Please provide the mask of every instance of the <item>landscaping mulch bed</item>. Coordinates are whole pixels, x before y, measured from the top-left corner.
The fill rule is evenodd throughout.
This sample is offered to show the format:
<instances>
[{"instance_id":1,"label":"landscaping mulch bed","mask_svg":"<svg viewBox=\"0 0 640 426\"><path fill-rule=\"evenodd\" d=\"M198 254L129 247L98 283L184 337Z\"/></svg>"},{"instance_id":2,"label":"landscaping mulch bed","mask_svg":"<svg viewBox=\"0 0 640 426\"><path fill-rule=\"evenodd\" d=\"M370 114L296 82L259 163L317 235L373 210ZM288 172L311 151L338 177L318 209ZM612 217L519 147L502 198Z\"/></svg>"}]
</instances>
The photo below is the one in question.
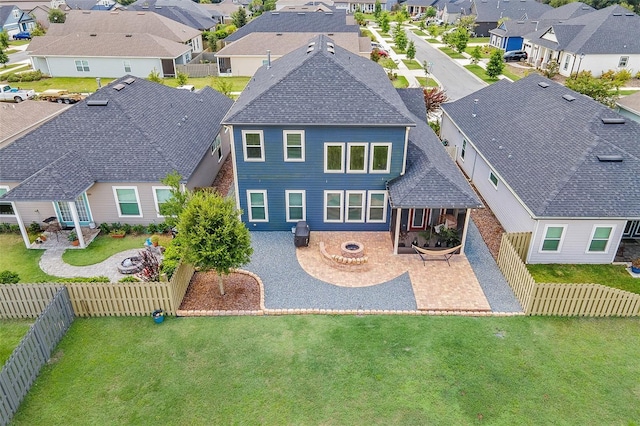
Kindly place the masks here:
<instances>
[{"instance_id":1,"label":"landscaping mulch bed","mask_svg":"<svg viewBox=\"0 0 640 426\"><path fill-rule=\"evenodd\" d=\"M476 193L486 207L482 209L471 209L471 217L476 225L493 258L497 260L502 236L505 231L487 204L476 190Z\"/></svg>"},{"instance_id":2,"label":"landscaping mulch bed","mask_svg":"<svg viewBox=\"0 0 640 426\"><path fill-rule=\"evenodd\" d=\"M220 293L218 281L218 276L214 271L208 272L196 272L192 278L184 298L180 307L181 310L260 310L260 290L258 282L252 277L244 274L234 273L224 276L223 280L225 292L224 297Z\"/></svg>"},{"instance_id":3,"label":"landscaping mulch bed","mask_svg":"<svg viewBox=\"0 0 640 426\"><path fill-rule=\"evenodd\" d=\"M225 160L221 168L212 184L212 186L219 195L225 197L229 194L231 186L233 183L233 163L232 156L230 153Z\"/></svg>"}]
</instances>

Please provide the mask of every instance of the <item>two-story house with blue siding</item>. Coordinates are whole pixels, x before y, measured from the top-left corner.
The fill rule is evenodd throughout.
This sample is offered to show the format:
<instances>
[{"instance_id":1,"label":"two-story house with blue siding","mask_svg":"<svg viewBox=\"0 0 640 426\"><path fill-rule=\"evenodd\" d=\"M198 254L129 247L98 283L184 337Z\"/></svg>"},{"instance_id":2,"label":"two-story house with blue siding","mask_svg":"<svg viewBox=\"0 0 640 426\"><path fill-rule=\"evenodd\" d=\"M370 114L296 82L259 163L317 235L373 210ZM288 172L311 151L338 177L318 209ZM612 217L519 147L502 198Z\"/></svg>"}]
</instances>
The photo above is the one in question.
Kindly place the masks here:
<instances>
[{"instance_id":1,"label":"two-story house with blue siding","mask_svg":"<svg viewBox=\"0 0 640 426\"><path fill-rule=\"evenodd\" d=\"M421 133L425 131L438 140L425 122L411 112L380 66L336 45L327 36L319 35L310 40L308 44L259 69L223 121L231 133L234 164L236 202L249 229L259 231L289 230L299 221L306 221L312 230L392 231L396 250L401 232L405 238L408 230L409 210L391 213L394 207L389 198L388 184L405 174L410 143L410 132L422 120ZM463 208L482 206L458 170L458 175L471 194ZM455 169L454 162L447 158L445 166ZM418 90L423 113L426 118L421 92ZM431 225L426 217L421 229ZM424 205L412 206L425 212ZM437 142L440 150L445 153L443 146Z\"/></svg>"}]
</instances>

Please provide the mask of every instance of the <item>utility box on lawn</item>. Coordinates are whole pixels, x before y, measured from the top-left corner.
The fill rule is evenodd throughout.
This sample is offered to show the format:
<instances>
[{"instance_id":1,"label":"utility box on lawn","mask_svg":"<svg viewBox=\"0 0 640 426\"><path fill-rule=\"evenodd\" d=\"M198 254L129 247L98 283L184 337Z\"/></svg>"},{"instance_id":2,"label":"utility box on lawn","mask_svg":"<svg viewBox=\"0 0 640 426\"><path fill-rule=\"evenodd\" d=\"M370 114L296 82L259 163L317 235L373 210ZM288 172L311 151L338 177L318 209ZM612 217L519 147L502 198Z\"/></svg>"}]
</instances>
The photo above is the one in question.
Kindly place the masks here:
<instances>
[{"instance_id":1,"label":"utility box on lawn","mask_svg":"<svg viewBox=\"0 0 640 426\"><path fill-rule=\"evenodd\" d=\"M296 226L295 231L294 243L296 247L304 247L308 246L309 242L310 232L309 226L307 225L306 221L299 221Z\"/></svg>"}]
</instances>

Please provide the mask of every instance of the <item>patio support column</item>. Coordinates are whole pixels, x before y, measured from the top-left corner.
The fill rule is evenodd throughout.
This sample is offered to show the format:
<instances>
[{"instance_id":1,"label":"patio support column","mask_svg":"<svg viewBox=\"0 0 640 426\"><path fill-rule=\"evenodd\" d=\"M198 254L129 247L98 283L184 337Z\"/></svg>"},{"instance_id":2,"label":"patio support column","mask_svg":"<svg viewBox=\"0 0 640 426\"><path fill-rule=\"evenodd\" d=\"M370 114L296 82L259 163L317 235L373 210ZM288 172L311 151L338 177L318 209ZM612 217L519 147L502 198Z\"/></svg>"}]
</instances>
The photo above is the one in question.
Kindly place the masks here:
<instances>
[{"instance_id":1,"label":"patio support column","mask_svg":"<svg viewBox=\"0 0 640 426\"><path fill-rule=\"evenodd\" d=\"M70 210L74 224L75 231L79 240L79 244L80 248L86 248L86 244L84 239L80 225L79 217L76 205L74 201L68 202L68 205Z\"/></svg>"},{"instance_id":2,"label":"patio support column","mask_svg":"<svg viewBox=\"0 0 640 426\"><path fill-rule=\"evenodd\" d=\"M397 207L396 211L397 211L396 217L394 241L393 242L393 254L397 255L398 253L398 245L400 229L401 219L401 209Z\"/></svg>"},{"instance_id":3,"label":"patio support column","mask_svg":"<svg viewBox=\"0 0 640 426\"><path fill-rule=\"evenodd\" d=\"M29 249L30 247L30 242L27 230L14 202L12 202L12 207L19 227L21 235L25 244L26 248Z\"/></svg>"},{"instance_id":4,"label":"patio support column","mask_svg":"<svg viewBox=\"0 0 640 426\"><path fill-rule=\"evenodd\" d=\"M462 248L461 246L460 253L464 253L465 247L465 243L468 230L468 225L469 225L471 209L467 208L466 211L464 224L463 231L461 238L461 242Z\"/></svg>"}]
</instances>

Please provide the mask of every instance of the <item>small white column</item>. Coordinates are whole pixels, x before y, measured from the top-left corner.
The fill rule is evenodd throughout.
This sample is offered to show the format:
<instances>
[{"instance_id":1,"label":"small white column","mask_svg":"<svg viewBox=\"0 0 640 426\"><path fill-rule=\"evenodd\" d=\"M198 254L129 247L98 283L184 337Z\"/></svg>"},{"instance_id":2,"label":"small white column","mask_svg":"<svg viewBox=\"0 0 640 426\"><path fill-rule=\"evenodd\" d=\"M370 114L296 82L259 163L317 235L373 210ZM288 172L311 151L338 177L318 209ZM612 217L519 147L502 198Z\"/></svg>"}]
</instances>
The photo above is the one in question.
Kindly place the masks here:
<instances>
[{"instance_id":1,"label":"small white column","mask_svg":"<svg viewBox=\"0 0 640 426\"><path fill-rule=\"evenodd\" d=\"M25 244L26 248L29 249L31 244L30 242L28 233L23 221L18 211L14 202L12 202L12 208L13 210L20 229L21 235Z\"/></svg>"},{"instance_id":2,"label":"small white column","mask_svg":"<svg viewBox=\"0 0 640 426\"><path fill-rule=\"evenodd\" d=\"M72 217L74 224L75 231L79 240L79 244L80 248L86 248L86 244L83 236L79 221L79 217L76 206L75 202L68 202L68 204Z\"/></svg>"},{"instance_id":3,"label":"small white column","mask_svg":"<svg viewBox=\"0 0 640 426\"><path fill-rule=\"evenodd\" d=\"M464 222L463 233L461 237L461 242L462 248L461 246L460 252L462 255L465 251L465 246L466 236L468 231L468 227L470 218L471 209L466 209L465 220Z\"/></svg>"},{"instance_id":4,"label":"small white column","mask_svg":"<svg viewBox=\"0 0 640 426\"><path fill-rule=\"evenodd\" d=\"M395 232L393 246L393 254L397 255L398 253L398 246L400 229L401 219L401 209L397 208Z\"/></svg>"}]
</instances>

